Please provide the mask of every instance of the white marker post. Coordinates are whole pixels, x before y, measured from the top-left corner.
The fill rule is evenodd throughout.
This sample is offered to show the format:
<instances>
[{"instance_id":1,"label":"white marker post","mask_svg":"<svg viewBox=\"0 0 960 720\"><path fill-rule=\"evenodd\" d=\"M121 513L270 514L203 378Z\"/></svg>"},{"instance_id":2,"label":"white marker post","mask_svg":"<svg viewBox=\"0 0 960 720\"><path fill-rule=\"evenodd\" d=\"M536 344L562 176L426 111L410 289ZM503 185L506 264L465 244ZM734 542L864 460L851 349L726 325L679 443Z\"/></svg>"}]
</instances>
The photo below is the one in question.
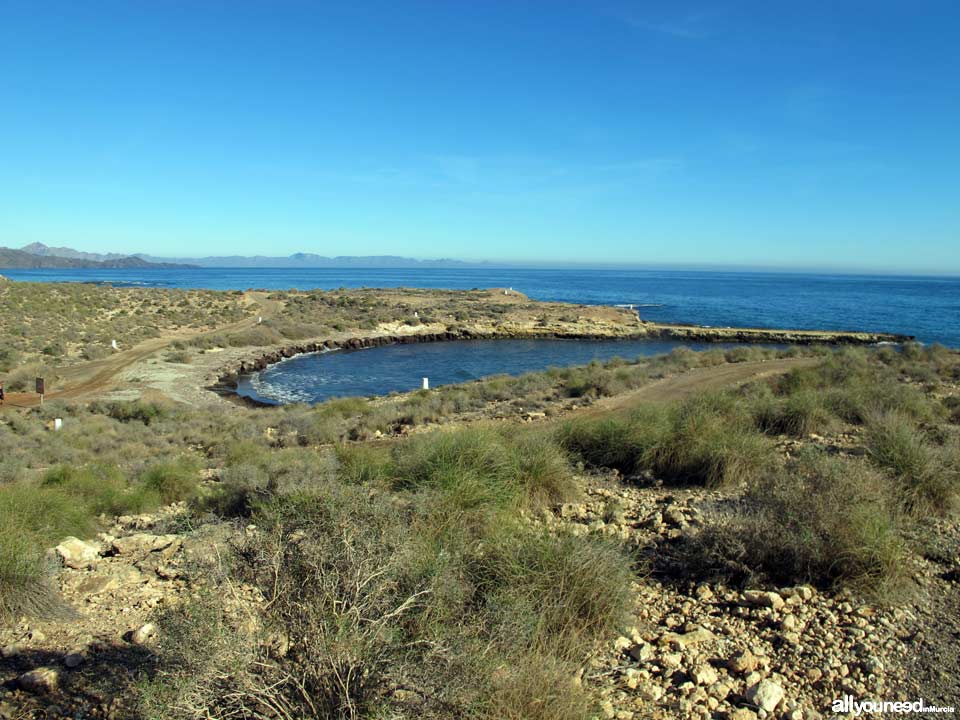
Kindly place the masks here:
<instances>
[{"instance_id":1,"label":"white marker post","mask_svg":"<svg viewBox=\"0 0 960 720\"><path fill-rule=\"evenodd\" d=\"M422 382L422 389L424 390L428 390L429 388L429 378L427 377L423 377Z\"/></svg>"},{"instance_id":2,"label":"white marker post","mask_svg":"<svg viewBox=\"0 0 960 720\"><path fill-rule=\"evenodd\" d=\"M262 322L262 316L258 316L257 323L257 324L261 324Z\"/></svg>"},{"instance_id":3,"label":"white marker post","mask_svg":"<svg viewBox=\"0 0 960 720\"><path fill-rule=\"evenodd\" d=\"M53 427L54 431L59 431L62 427L62 418L55 418Z\"/></svg>"}]
</instances>

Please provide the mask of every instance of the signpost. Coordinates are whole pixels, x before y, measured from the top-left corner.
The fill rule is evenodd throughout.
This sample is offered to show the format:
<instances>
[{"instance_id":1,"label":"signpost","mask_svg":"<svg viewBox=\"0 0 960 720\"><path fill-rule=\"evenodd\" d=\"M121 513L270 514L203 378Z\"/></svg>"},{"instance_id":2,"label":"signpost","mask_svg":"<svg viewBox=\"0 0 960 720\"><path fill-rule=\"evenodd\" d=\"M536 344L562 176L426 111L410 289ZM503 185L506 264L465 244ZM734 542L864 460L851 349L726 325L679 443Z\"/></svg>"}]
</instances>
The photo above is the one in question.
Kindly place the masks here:
<instances>
[{"instance_id":1,"label":"signpost","mask_svg":"<svg viewBox=\"0 0 960 720\"><path fill-rule=\"evenodd\" d=\"M43 397L45 393L45 383L44 378L40 377L36 377L36 392L40 397L40 404L43 405Z\"/></svg>"}]
</instances>

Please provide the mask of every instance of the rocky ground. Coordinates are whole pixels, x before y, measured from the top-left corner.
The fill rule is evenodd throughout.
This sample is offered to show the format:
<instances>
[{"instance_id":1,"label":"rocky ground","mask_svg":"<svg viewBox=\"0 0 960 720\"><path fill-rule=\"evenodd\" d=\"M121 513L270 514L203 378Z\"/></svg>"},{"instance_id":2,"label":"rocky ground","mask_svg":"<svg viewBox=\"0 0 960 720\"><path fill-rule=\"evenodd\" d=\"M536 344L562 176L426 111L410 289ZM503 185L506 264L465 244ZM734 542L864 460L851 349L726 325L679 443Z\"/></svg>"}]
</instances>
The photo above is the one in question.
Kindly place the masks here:
<instances>
[{"instance_id":1,"label":"rocky ground","mask_svg":"<svg viewBox=\"0 0 960 720\"><path fill-rule=\"evenodd\" d=\"M940 567L917 556L914 574L919 588L904 603L885 607L863 602L851 595L826 593L807 586L741 591L715 584L678 581L655 574L637 579L635 623L604 652L592 659L582 681L597 688L606 718L781 718L795 720L835 716L830 711L832 702L849 694L858 700L924 698L929 703L954 704L958 697L957 633L960 628L960 615L941 613L944 598L957 599L958 542L951 540L954 572L945 578ZM711 506L726 499L726 494L707 491L625 486L622 482L593 482L586 503L562 506L546 523L615 537L635 548L638 557L703 522Z\"/></svg>"},{"instance_id":2,"label":"rocky ground","mask_svg":"<svg viewBox=\"0 0 960 720\"><path fill-rule=\"evenodd\" d=\"M958 656L960 579L960 525L943 520L934 527L936 540L911 557L912 591L896 604L883 606L805 586L739 590L717 584L680 580L651 569L650 552L706 521L713 507L729 499L729 493L699 489L666 488L651 479L585 475L584 502L560 506L531 522L580 534L597 533L620 541L638 559L634 618L622 635L591 657L578 681L594 689L600 700L600 718L810 719L831 716L831 702L850 694L857 699L925 699L928 704L955 704L960 697ZM57 620L22 620L0 630L0 718L132 718L131 686L152 670L151 643L164 630L153 622L159 611L188 597L205 581L196 568L213 566L232 534L256 531L218 523L191 526L184 506L172 506L153 516L122 517L95 539L67 539L51 551L51 559L61 566L57 582L72 611ZM248 605L257 599L245 597L236 602Z\"/></svg>"},{"instance_id":3,"label":"rocky ground","mask_svg":"<svg viewBox=\"0 0 960 720\"><path fill-rule=\"evenodd\" d=\"M159 628L150 620L157 612L186 596L194 585L183 569L196 563L196 556L216 554L227 527L212 525L188 531L182 523L186 510L184 506L171 506L156 515L120 517L110 530L93 539L68 538L51 551L51 562L59 564L58 586L68 606L58 619L23 620L0 629L0 718L132 718L131 685L151 667L150 646Z\"/></svg>"}]
</instances>

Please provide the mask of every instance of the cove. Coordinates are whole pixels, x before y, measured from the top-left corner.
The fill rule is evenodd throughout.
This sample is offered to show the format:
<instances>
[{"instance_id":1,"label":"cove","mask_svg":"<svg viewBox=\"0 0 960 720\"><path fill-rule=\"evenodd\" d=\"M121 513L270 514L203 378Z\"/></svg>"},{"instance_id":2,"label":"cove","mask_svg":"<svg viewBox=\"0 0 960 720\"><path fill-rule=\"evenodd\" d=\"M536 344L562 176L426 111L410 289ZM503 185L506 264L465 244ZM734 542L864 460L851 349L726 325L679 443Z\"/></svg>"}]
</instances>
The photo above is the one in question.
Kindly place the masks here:
<instances>
[{"instance_id":1,"label":"cove","mask_svg":"<svg viewBox=\"0 0 960 720\"><path fill-rule=\"evenodd\" d=\"M407 392L420 388L422 377L429 377L431 387L467 382L498 374L516 375L548 368L583 365L595 360L605 361L617 356L626 359L664 354L680 346L696 350L737 347L736 344L679 342L667 340L484 339L390 345L357 350L338 350L300 355L277 363L257 373L240 377L237 384L237 394L265 404L317 403L337 397L386 395L393 392Z\"/></svg>"}]
</instances>

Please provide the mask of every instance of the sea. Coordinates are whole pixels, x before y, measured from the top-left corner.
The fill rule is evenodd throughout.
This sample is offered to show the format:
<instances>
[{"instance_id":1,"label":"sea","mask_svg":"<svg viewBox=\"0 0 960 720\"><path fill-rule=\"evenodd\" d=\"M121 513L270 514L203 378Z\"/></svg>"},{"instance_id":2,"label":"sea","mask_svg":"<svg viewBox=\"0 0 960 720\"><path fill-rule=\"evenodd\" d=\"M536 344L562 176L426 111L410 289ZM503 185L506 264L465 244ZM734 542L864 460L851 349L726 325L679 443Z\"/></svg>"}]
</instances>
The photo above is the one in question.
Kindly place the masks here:
<instances>
[{"instance_id":1,"label":"sea","mask_svg":"<svg viewBox=\"0 0 960 720\"><path fill-rule=\"evenodd\" d=\"M960 348L960 278L860 275L622 269L433 268L419 269L154 268L101 270L75 269L41 270L1 270L2 275L21 281L109 283L118 286L228 290L390 287L467 289L509 287L534 299L593 305L629 305L645 320L719 327L754 327L888 332L913 336L920 342ZM425 376L433 387L503 373L517 374L549 367L574 365L618 356L628 358L668 352L681 343L666 341L605 341L501 340L388 346L357 351L305 355L273 365L261 373L241 380L239 393L266 403L319 402L336 396L372 396L417 389Z\"/></svg>"},{"instance_id":2,"label":"sea","mask_svg":"<svg viewBox=\"0 0 960 720\"><path fill-rule=\"evenodd\" d=\"M920 341L960 348L960 277L937 277L624 269L433 268L415 269L158 268L129 270L47 269L41 270L0 269L0 273L15 280L54 282L95 282L152 287L233 290L253 289L324 289L368 287L410 287L459 289L510 287L534 299L586 304L633 305L645 320L702 325L837 330L881 331L915 336Z\"/></svg>"}]
</instances>

